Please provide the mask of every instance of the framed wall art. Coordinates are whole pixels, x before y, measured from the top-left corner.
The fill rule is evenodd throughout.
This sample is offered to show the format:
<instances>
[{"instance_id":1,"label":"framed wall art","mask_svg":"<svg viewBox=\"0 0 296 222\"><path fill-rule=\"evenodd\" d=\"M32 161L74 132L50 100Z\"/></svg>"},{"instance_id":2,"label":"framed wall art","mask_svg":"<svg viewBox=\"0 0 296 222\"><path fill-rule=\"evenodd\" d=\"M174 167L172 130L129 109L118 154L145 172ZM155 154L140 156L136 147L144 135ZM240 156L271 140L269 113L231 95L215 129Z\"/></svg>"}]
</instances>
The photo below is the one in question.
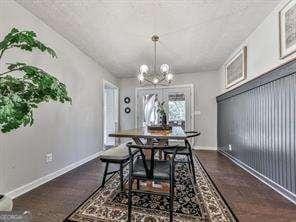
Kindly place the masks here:
<instances>
[{"instance_id":1,"label":"framed wall art","mask_svg":"<svg viewBox=\"0 0 296 222\"><path fill-rule=\"evenodd\" d=\"M131 112L131 109L128 107L125 108L125 113L128 114Z\"/></svg>"},{"instance_id":2,"label":"framed wall art","mask_svg":"<svg viewBox=\"0 0 296 222\"><path fill-rule=\"evenodd\" d=\"M130 97L126 97L125 96L124 101L126 104L130 103Z\"/></svg>"},{"instance_id":3,"label":"framed wall art","mask_svg":"<svg viewBox=\"0 0 296 222\"><path fill-rule=\"evenodd\" d=\"M227 63L225 67L225 84L226 88L228 88L240 82L246 78L247 74L247 47L245 46L234 55Z\"/></svg>"},{"instance_id":4,"label":"framed wall art","mask_svg":"<svg viewBox=\"0 0 296 222\"><path fill-rule=\"evenodd\" d=\"M280 27L279 31L280 37L280 58L284 58L291 54L296 52L296 0L291 0L288 4L283 7L283 8L279 13L279 23Z\"/></svg>"}]
</instances>

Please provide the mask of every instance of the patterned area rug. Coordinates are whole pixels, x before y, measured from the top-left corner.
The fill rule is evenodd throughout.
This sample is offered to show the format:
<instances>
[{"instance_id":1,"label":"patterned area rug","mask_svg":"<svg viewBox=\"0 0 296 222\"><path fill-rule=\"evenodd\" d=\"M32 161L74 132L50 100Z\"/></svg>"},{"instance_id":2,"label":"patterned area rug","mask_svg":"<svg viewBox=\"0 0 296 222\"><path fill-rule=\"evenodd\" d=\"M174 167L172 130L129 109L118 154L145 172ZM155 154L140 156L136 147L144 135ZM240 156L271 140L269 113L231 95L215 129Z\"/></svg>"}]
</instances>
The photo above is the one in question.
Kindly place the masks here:
<instances>
[{"instance_id":1,"label":"patterned area rug","mask_svg":"<svg viewBox=\"0 0 296 222\"><path fill-rule=\"evenodd\" d=\"M236 221L234 216L221 197L196 157L194 157L197 183L196 185L192 182L188 165L184 163L177 164L176 169L176 183L174 203L174 221L181 222L197 221L224 222L229 222ZM126 221L127 215L127 192L120 192L119 176L116 174L106 183L105 187L101 187L96 191L64 221L67 222L93 222L108 221L112 222L119 221ZM169 213L169 197L160 195L154 193L140 194L135 192L133 195L133 208L132 213L134 222L164 222L169 221L168 217ZM128 174L126 169L125 174Z\"/></svg>"}]
</instances>

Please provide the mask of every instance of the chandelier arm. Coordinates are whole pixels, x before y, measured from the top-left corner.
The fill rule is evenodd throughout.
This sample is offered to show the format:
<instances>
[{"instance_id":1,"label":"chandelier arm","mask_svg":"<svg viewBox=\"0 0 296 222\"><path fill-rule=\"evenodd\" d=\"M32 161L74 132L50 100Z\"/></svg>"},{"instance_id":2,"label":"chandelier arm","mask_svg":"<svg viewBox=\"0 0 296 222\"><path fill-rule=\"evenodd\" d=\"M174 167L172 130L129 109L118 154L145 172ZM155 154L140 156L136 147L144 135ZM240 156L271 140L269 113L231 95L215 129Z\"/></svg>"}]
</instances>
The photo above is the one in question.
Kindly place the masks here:
<instances>
[{"instance_id":1,"label":"chandelier arm","mask_svg":"<svg viewBox=\"0 0 296 222\"><path fill-rule=\"evenodd\" d=\"M146 78L144 78L144 80L154 85L154 83L150 80Z\"/></svg>"},{"instance_id":2,"label":"chandelier arm","mask_svg":"<svg viewBox=\"0 0 296 222\"><path fill-rule=\"evenodd\" d=\"M164 77L158 82L161 82L165 80L165 77Z\"/></svg>"}]
</instances>

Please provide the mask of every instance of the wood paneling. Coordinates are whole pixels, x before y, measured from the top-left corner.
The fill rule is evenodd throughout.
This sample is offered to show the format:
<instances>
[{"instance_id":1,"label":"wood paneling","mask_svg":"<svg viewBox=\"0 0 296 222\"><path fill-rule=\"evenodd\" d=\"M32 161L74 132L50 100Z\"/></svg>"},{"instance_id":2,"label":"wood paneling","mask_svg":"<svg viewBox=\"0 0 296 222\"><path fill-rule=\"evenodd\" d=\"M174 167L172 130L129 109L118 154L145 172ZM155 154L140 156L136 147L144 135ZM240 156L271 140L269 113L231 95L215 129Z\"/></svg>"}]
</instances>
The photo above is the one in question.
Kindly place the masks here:
<instances>
[{"instance_id":1,"label":"wood paneling","mask_svg":"<svg viewBox=\"0 0 296 222\"><path fill-rule=\"evenodd\" d=\"M234 90L217 97L218 107L218 145L219 149L239 160L253 169L281 186L281 190L288 196L293 199L296 197L296 150L295 138L296 118L296 61L294 60L277 69L273 70L269 73L246 84Z\"/></svg>"}]
</instances>

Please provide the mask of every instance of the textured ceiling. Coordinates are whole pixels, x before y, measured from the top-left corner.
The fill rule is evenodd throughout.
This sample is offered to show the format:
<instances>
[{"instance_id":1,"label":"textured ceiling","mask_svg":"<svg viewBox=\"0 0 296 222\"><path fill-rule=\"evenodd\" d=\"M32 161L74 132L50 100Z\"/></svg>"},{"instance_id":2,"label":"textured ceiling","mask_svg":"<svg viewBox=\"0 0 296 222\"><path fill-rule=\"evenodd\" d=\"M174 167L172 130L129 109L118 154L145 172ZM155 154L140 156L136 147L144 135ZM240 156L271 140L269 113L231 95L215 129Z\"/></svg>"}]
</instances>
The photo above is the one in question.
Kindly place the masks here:
<instances>
[{"instance_id":1,"label":"textured ceiling","mask_svg":"<svg viewBox=\"0 0 296 222\"><path fill-rule=\"evenodd\" d=\"M156 32L160 37L160 42L158 46L158 64L167 63L172 67L173 73L187 73L210 70L217 70L230 54L262 21L280 1L275 0L179 0L154 1L150 0L135 1L111 0L107 1L89 0L15 0L21 5L43 20L47 24L74 44L113 74L119 77L127 77L136 76L140 64L153 65L153 46L149 36Z\"/></svg>"}]
</instances>

